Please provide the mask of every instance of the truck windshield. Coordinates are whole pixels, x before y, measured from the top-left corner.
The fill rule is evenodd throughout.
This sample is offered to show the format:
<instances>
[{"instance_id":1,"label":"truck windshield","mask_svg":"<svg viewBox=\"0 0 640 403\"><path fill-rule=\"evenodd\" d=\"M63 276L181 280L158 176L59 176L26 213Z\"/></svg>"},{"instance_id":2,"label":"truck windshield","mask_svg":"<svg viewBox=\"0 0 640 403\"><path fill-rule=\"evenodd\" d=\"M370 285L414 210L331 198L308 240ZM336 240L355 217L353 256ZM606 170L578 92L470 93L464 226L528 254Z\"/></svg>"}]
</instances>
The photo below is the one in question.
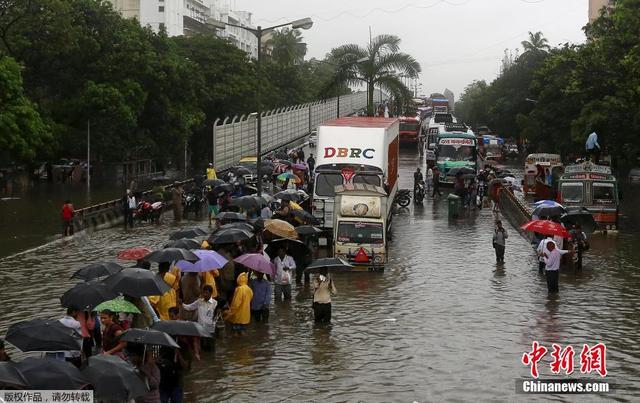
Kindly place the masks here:
<instances>
[{"instance_id":1,"label":"truck windshield","mask_svg":"<svg viewBox=\"0 0 640 403\"><path fill-rule=\"evenodd\" d=\"M439 145L438 148L437 159L439 162L450 161L474 161L474 146L463 146L455 147L451 145Z\"/></svg>"},{"instance_id":2,"label":"truck windshield","mask_svg":"<svg viewBox=\"0 0 640 403\"><path fill-rule=\"evenodd\" d=\"M373 222L343 222L345 221L339 223L338 230L338 242L360 244L384 244L384 232L382 223Z\"/></svg>"},{"instance_id":3,"label":"truck windshield","mask_svg":"<svg viewBox=\"0 0 640 403\"><path fill-rule=\"evenodd\" d=\"M360 184L367 184L376 186L380 186L380 177L375 175L366 175L356 174L353 179L353 183Z\"/></svg>"},{"instance_id":4,"label":"truck windshield","mask_svg":"<svg viewBox=\"0 0 640 403\"><path fill-rule=\"evenodd\" d=\"M594 204L611 204L615 203L614 184L610 183L594 182L592 186L593 194L593 200Z\"/></svg>"},{"instance_id":5,"label":"truck windshield","mask_svg":"<svg viewBox=\"0 0 640 403\"><path fill-rule=\"evenodd\" d=\"M337 173L322 173L317 175L315 185L315 192L316 196L331 197L335 196L335 186L343 184L343 179L341 174Z\"/></svg>"},{"instance_id":6,"label":"truck windshield","mask_svg":"<svg viewBox=\"0 0 640 403\"><path fill-rule=\"evenodd\" d=\"M400 123L400 131L407 131L416 132L418 129L418 124L416 123Z\"/></svg>"},{"instance_id":7,"label":"truck windshield","mask_svg":"<svg viewBox=\"0 0 640 403\"><path fill-rule=\"evenodd\" d=\"M568 183L563 183L561 189L562 195L562 199L564 202L579 203L583 203L583 184L579 182L572 182Z\"/></svg>"}]
</instances>

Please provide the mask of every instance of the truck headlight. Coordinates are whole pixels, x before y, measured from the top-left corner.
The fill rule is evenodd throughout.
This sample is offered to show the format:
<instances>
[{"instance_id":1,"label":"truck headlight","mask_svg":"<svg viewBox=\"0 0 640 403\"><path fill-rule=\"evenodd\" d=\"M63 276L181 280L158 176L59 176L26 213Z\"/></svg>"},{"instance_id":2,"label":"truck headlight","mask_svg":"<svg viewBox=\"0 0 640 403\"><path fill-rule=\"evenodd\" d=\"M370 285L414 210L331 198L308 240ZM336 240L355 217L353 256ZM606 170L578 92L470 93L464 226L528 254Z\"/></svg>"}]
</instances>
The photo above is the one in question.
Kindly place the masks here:
<instances>
[{"instance_id":1,"label":"truck headlight","mask_svg":"<svg viewBox=\"0 0 640 403\"><path fill-rule=\"evenodd\" d=\"M345 261L348 260L347 255L342 253L339 253L334 255L336 256L334 257L339 258L345 260Z\"/></svg>"},{"instance_id":2,"label":"truck headlight","mask_svg":"<svg viewBox=\"0 0 640 403\"><path fill-rule=\"evenodd\" d=\"M373 261L376 264L383 264L385 259L384 255L380 254L378 254L374 256Z\"/></svg>"}]
</instances>

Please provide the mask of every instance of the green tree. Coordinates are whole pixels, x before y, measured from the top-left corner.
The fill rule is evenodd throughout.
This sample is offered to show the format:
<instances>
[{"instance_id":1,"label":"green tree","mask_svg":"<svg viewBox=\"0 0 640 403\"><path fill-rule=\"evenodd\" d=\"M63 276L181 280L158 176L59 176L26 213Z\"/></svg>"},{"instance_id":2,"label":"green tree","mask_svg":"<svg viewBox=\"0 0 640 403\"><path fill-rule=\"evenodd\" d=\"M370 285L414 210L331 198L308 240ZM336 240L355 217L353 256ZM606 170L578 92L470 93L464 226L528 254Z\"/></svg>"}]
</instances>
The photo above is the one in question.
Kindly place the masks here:
<instances>
[{"instance_id":1,"label":"green tree","mask_svg":"<svg viewBox=\"0 0 640 403\"><path fill-rule=\"evenodd\" d=\"M303 38L300 30L296 29L283 28L279 30L275 30L271 33L271 37L267 40L266 44L272 48L271 59L280 66L289 66L302 63L307 51L307 45L302 42Z\"/></svg>"},{"instance_id":2,"label":"green tree","mask_svg":"<svg viewBox=\"0 0 640 403\"><path fill-rule=\"evenodd\" d=\"M10 57L2 56L0 60L0 150L5 152L15 160L24 161L30 161L34 159L36 150L43 148L46 143L50 138L49 133L34 104L24 96L22 77L20 73L20 65Z\"/></svg>"},{"instance_id":3,"label":"green tree","mask_svg":"<svg viewBox=\"0 0 640 403\"><path fill-rule=\"evenodd\" d=\"M523 48L525 53L528 52L545 52L551 49L548 44L548 40L543 36L542 32L539 31L535 33L529 32L529 40L522 41L521 44Z\"/></svg>"},{"instance_id":4,"label":"green tree","mask_svg":"<svg viewBox=\"0 0 640 403\"><path fill-rule=\"evenodd\" d=\"M393 35L380 35L373 38L365 48L355 44L349 44L341 46L332 50L332 54L342 67L344 82L349 85L358 85L365 83L368 88L368 103L369 107L368 114L373 116L374 90L377 86L398 98L407 100L413 97L410 89L406 87L402 81L401 76L417 78L421 70L420 64L410 55L400 52L400 38Z\"/></svg>"}]
</instances>

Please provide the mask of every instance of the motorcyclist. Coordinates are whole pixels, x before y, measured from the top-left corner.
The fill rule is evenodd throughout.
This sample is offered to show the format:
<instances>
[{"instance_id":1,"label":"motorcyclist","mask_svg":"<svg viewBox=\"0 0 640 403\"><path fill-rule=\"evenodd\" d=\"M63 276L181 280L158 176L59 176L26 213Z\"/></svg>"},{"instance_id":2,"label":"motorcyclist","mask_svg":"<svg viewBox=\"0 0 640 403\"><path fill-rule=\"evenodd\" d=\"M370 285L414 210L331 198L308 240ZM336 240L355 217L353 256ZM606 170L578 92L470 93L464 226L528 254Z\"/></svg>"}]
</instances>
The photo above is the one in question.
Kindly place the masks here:
<instances>
[{"instance_id":1,"label":"motorcyclist","mask_svg":"<svg viewBox=\"0 0 640 403\"><path fill-rule=\"evenodd\" d=\"M413 187L414 191L414 195L416 191L419 183L424 180L423 174L422 173L420 167L418 167L414 173L414 185Z\"/></svg>"}]
</instances>

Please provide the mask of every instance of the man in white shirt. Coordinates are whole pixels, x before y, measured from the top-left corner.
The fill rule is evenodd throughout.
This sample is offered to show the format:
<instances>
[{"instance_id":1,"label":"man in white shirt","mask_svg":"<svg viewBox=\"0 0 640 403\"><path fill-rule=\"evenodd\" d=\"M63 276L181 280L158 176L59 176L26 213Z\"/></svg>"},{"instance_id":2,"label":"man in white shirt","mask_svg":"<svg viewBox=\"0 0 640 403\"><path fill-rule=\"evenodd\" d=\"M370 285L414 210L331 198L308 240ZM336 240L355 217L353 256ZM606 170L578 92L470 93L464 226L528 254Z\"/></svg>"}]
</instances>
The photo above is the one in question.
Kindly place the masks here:
<instances>
[{"instance_id":1,"label":"man in white shirt","mask_svg":"<svg viewBox=\"0 0 640 403\"><path fill-rule=\"evenodd\" d=\"M215 310L217 306L217 301L211 297L213 292L212 286L208 285L204 285L202 289L202 293L200 298L190 304L182 304L183 309L189 311L197 311L197 322L203 326L207 332L214 333L215 331L215 324L214 319Z\"/></svg>"},{"instance_id":2,"label":"man in white shirt","mask_svg":"<svg viewBox=\"0 0 640 403\"><path fill-rule=\"evenodd\" d=\"M549 294L550 293L559 291L558 286L558 273L560 266L562 255L569 253L569 251L556 248L554 241L548 241L546 245L546 250L543 254L545 265L545 271Z\"/></svg>"},{"instance_id":3,"label":"man in white shirt","mask_svg":"<svg viewBox=\"0 0 640 403\"><path fill-rule=\"evenodd\" d=\"M81 362L81 350L82 342L81 333L82 331L80 322L75 319L75 315L77 314L78 310L74 308L68 307L65 316L58 320L66 327L73 330L75 333L73 335L78 337L79 346L77 351L66 351L63 353L54 353L56 358L67 361L80 368Z\"/></svg>"},{"instance_id":4,"label":"man in white shirt","mask_svg":"<svg viewBox=\"0 0 640 403\"><path fill-rule=\"evenodd\" d=\"M544 272L545 266L544 257L543 255L546 250L546 246L549 241L553 241L552 236L548 236L542 240L539 244L536 250L539 258L539 274L543 274Z\"/></svg>"},{"instance_id":5,"label":"man in white shirt","mask_svg":"<svg viewBox=\"0 0 640 403\"><path fill-rule=\"evenodd\" d=\"M296 264L293 258L286 254L286 250L283 248L278 249L278 256L273 259L273 263L276 267L276 272L274 278L275 288L274 286L275 301L280 301L282 296L284 295L284 301L291 300L291 288L292 270L296 270Z\"/></svg>"},{"instance_id":6,"label":"man in white shirt","mask_svg":"<svg viewBox=\"0 0 640 403\"><path fill-rule=\"evenodd\" d=\"M207 332L211 334L212 338L204 338L200 341L203 351L210 351L212 347L213 336L215 335L216 325L215 314L215 310L217 306L217 301L211 297L213 292L213 287L210 285L204 285L202 289L202 293L200 298L189 304L181 304L183 309L187 311L197 311L197 322L204 327Z\"/></svg>"}]
</instances>

